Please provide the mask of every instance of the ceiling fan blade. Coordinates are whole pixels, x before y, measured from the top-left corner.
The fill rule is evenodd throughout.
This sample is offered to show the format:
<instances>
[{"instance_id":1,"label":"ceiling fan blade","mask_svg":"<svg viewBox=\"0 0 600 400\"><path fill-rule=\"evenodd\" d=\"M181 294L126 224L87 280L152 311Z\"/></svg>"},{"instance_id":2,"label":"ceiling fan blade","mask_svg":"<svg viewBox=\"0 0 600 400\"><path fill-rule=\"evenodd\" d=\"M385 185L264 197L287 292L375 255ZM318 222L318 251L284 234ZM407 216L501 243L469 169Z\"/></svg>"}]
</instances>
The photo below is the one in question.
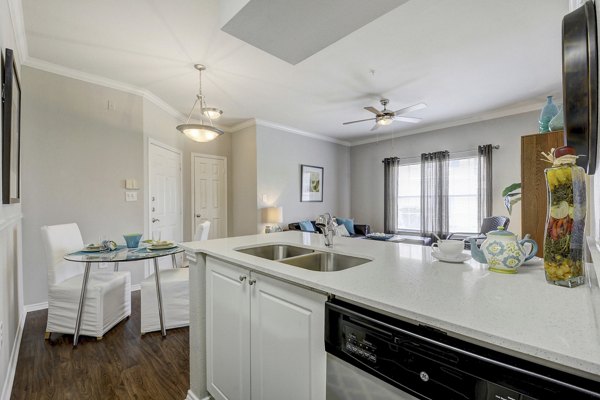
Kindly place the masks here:
<instances>
[{"instance_id":1,"label":"ceiling fan blade","mask_svg":"<svg viewBox=\"0 0 600 400\"><path fill-rule=\"evenodd\" d=\"M344 122L343 125L345 125L361 122L373 120L377 119L375 118L368 118L370 119L356 120L357 121Z\"/></svg>"},{"instance_id":2,"label":"ceiling fan blade","mask_svg":"<svg viewBox=\"0 0 600 400\"><path fill-rule=\"evenodd\" d=\"M373 107L364 107L364 109L373 113L377 115L381 114L382 113Z\"/></svg>"},{"instance_id":3,"label":"ceiling fan blade","mask_svg":"<svg viewBox=\"0 0 600 400\"><path fill-rule=\"evenodd\" d=\"M370 131L372 131L377 130L380 126L380 125L376 123L371 129Z\"/></svg>"},{"instance_id":4,"label":"ceiling fan blade","mask_svg":"<svg viewBox=\"0 0 600 400\"><path fill-rule=\"evenodd\" d=\"M424 103L419 103L414 105L395 111L394 114L396 115L400 115L414 111L426 108L428 106Z\"/></svg>"},{"instance_id":5,"label":"ceiling fan blade","mask_svg":"<svg viewBox=\"0 0 600 400\"><path fill-rule=\"evenodd\" d=\"M395 121L399 121L411 123L417 123L421 121L421 119L419 118L409 117L395 116L394 119Z\"/></svg>"}]
</instances>

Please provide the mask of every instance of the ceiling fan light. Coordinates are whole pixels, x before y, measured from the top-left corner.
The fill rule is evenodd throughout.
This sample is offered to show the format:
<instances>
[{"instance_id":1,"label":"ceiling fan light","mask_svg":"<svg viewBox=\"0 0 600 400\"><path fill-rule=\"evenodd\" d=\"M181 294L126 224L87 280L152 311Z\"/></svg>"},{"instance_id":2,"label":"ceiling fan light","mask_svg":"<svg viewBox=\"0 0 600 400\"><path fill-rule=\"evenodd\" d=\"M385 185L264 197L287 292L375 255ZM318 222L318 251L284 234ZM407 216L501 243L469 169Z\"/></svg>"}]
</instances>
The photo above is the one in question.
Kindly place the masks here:
<instances>
[{"instance_id":1,"label":"ceiling fan light","mask_svg":"<svg viewBox=\"0 0 600 400\"><path fill-rule=\"evenodd\" d=\"M183 124L177 126L177 130L178 130L184 134L190 139L197 142L209 142L213 140L224 133L223 131L214 127L206 125L200 124Z\"/></svg>"},{"instance_id":2,"label":"ceiling fan light","mask_svg":"<svg viewBox=\"0 0 600 400\"><path fill-rule=\"evenodd\" d=\"M207 117L212 120L217 119L220 117L223 112L222 110L216 108L210 107L206 107L202 109L202 113Z\"/></svg>"},{"instance_id":3,"label":"ceiling fan light","mask_svg":"<svg viewBox=\"0 0 600 400\"><path fill-rule=\"evenodd\" d=\"M393 122L393 118L386 116L379 118L376 123L379 125L384 126L389 125Z\"/></svg>"}]
</instances>

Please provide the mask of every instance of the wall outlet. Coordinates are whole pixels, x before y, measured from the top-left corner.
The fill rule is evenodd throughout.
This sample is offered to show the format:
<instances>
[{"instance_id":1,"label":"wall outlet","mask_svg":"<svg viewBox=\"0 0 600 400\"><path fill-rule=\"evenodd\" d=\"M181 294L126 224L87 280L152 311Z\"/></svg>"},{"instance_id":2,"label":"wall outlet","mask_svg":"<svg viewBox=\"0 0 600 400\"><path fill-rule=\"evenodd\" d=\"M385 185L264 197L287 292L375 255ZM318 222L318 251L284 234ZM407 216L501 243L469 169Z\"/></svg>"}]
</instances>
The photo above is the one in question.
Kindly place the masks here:
<instances>
[{"instance_id":1,"label":"wall outlet","mask_svg":"<svg viewBox=\"0 0 600 400\"><path fill-rule=\"evenodd\" d=\"M137 192L128 191L126 192L125 193L125 201L128 202L133 202L137 201Z\"/></svg>"}]
</instances>

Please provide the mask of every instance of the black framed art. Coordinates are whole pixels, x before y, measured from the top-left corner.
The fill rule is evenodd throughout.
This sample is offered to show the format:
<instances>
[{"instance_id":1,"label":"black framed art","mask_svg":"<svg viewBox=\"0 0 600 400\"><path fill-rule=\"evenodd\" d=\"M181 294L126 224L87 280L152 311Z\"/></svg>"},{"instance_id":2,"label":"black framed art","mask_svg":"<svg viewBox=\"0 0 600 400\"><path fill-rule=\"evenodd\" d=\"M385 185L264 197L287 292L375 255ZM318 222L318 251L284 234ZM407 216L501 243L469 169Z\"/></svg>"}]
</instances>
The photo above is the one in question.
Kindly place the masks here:
<instances>
[{"instance_id":1,"label":"black framed art","mask_svg":"<svg viewBox=\"0 0 600 400\"><path fill-rule=\"evenodd\" d=\"M3 119L2 124L2 200L3 204L19 203L20 199L20 125L21 103L21 89L17 73L13 50L7 48L5 52L2 85L2 115Z\"/></svg>"},{"instance_id":2,"label":"black framed art","mask_svg":"<svg viewBox=\"0 0 600 400\"><path fill-rule=\"evenodd\" d=\"M308 165L301 165L301 202L323 202L323 181L324 171L323 167L312 166Z\"/></svg>"}]
</instances>

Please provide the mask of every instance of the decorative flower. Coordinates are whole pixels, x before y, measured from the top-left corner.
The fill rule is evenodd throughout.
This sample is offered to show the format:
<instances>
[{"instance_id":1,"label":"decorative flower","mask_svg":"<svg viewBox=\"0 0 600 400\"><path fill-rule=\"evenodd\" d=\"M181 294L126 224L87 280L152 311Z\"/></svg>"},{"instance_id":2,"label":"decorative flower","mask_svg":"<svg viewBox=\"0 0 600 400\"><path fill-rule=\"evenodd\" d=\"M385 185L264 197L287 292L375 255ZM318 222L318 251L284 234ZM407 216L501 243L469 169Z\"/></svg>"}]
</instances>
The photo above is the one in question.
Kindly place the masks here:
<instances>
[{"instance_id":1,"label":"decorative flower","mask_svg":"<svg viewBox=\"0 0 600 400\"><path fill-rule=\"evenodd\" d=\"M496 241L494 242L493 242L489 245L487 247L488 252L493 255L497 255L503 252L504 252L505 248L504 244L500 242Z\"/></svg>"},{"instance_id":2,"label":"decorative flower","mask_svg":"<svg viewBox=\"0 0 600 400\"><path fill-rule=\"evenodd\" d=\"M516 268L519 264L521 259L513 255L510 255L506 257L502 261L504 265L511 268Z\"/></svg>"}]
</instances>

